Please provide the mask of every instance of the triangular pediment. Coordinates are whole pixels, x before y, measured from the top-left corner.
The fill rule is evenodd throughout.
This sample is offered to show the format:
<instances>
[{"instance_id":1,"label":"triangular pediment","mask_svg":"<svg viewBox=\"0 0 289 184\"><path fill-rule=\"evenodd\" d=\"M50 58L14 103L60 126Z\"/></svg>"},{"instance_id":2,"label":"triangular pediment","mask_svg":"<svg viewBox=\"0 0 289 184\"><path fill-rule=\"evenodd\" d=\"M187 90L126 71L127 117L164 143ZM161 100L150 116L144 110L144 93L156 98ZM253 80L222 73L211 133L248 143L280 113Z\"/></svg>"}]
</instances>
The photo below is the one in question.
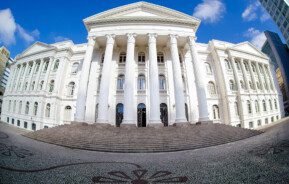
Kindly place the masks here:
<instances>
[{"instance_id":1,"label":"triangular pediment","mask_svg":"<svg viewBox=\"0 0 289 184\"><path fill-rule=\"evenodd\" d=\"M55 48L55 47L41 42L37 42L35 43L30 46L24 51L19 55L21 57L29 55L40 52L45 50L49 50Z\"/></svg>"},{"instance_id":2,"label":"triangular pediment","mask_svg":"<svg viewBox=\"0 0 289 184\"><path fill-rule=\"evenodd\" d=\"M266 56L263 52L262 53L259 49L249 42L245 42L238 44L232 47L231 48L235 50L238 50L249 53L256 55L262 56L265 57L263 56L267 57Z\"/></svg>"},{"instance_id":3,"label":"triangular pediment","mask_svg":"<svg viewBox=\"0 0 289 184\"><path fill-rule=\"evenodd\" d=\"M86 26L90 24L91 23L99 22L103 22L114 19L124 20L125 19L129 19L134 20L132 19L142 18L156 20L156 19L163 20L172 20L176 21L177 20L181 22L185 22L189 23L198 27L200 23L200 20L196 18L181 12L174 10L161 6L145 2L136 2L138 3L133 3L128 5L117 7L89 17L85 19L84 20L84 24L85 22Z\"/></svg>"}]
</instances>

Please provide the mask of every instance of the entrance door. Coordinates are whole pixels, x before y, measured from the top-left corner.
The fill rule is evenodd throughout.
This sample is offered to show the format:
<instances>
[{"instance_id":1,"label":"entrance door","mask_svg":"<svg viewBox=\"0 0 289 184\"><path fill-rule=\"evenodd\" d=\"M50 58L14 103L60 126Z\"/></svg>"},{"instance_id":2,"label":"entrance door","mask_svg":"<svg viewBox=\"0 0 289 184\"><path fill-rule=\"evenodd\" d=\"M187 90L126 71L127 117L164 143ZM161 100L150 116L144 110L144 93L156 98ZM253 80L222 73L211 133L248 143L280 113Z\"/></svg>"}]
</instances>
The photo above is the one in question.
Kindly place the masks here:
<instances>
[{"instance_id":1,"label":"entrance door","mask_svg":"<svg viewBox=\"0 0 289 184\"><path fill-rule=\"evenodd\" d=\"M168 126L168 114L167 105L165 103L161 103L160 106L160 112L161 120L164 125L164 126Z\"/></svg>"},{"instance_id":2,"label":"entrance door","mask_svg":"<svg viewBox=\"0 0 289 184\"><path fill-rule=\"evenodd\" d=\"M119 127L122 122L123 118L123 105L124 104L120 103L118 105L117 103L116 110L116 126Z\"/></svg>"},{"instance_id":3,"label":"entrance door","mask_svg":"<svg viewBox=\"0 0 289 184\"><path fill-rule=\"evenodd\" d=\"M138 127L146 127L146 108L145 104L141 103L139 105L138 103L137 110L137 115L138 123Z\"/></svg>"}]
</instances>

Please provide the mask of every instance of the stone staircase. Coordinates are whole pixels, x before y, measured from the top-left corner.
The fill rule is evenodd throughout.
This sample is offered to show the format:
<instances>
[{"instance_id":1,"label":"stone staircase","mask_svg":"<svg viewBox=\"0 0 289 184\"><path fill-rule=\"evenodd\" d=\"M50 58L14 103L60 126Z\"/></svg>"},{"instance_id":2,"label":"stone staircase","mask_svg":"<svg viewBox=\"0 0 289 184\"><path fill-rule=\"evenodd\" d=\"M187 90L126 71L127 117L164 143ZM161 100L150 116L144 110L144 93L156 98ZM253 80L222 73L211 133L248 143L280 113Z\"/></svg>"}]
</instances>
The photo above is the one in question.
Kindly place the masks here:
<instances>
[{"instance_id":1,"label":"stone staircase","mask_svg":"<svg viewBox=\"0 0 289 184\"><path fill-rule=\"evenodd\" d=\"M92 124L94 125L80 124L73 124L69 125L63 125L52 128L39 130L34 132L30 132L23 135L26 137L44 142L76 149L80 149L100 151L117 152L161 152L187 150L195 149L218 145L245 139L262 133L261 131L251 130L220 124L212 124L190 125L179 126L159 127L146 127L140 128L133 126L127 126L115 127L108 125Z\"/></svg>"}]
</instances>

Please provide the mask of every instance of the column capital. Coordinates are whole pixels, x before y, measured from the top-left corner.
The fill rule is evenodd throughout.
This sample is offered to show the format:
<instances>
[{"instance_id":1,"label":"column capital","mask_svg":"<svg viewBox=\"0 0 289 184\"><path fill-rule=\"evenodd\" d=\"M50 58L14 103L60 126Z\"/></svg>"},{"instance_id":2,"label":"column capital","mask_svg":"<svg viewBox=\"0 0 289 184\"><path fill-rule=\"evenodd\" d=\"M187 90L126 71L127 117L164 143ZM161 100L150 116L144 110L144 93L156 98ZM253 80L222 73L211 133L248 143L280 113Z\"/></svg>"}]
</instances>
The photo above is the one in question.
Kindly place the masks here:
<instances>
[{"instance_id":1,"label":"column capital","mask_svg":"<svg viewBox=\"0 0 289 184\"><path fill-rule=\"evenodd\" d=\"M158 35L155 33L149 33L147 34L149 38L149 43L156 42L156 39Z\"/></svg>"},{"instance_id":2,"label":"column capital","mask_svg":"<svg viewBox=\"0 0 289 184\"><path fill-rule=\"evenodd\" d=\"M189 43L190 46L194 45L196 40L196 37L190 36L188 36L187 39Z\"/></svg>"},{"instance_id":3,"label":"column capital","mask_svg":"<svg viewBox=\"0 0 289 184\"><path fill-rule=\"evenodd\" d=\"M135 43L135 37L138 35L134 33L128 33L126 34L127 38L127 42L130 43Z\"/></svg>"},{"instance_id":4,"label":"column capital","mask_svg":"<svg viewBox=\"0 0 289 184\"><path fill-rule=\"evenodd\" d=\"M179 36L175 34L169 34L171 44L172 43L177 43L177 40Z\"/></svg>"},{"instance_id":5,"label":"column capital","mask_svg":"<svg viewBox=\"0 0 289 184\"><path fill-rule=\"evenodd\" d=\"M113 34L108 34L106 35L105 35L107 39L107 44L113 44L115 39L115 36L117 35Z\"/></svg>"}]
</instances>

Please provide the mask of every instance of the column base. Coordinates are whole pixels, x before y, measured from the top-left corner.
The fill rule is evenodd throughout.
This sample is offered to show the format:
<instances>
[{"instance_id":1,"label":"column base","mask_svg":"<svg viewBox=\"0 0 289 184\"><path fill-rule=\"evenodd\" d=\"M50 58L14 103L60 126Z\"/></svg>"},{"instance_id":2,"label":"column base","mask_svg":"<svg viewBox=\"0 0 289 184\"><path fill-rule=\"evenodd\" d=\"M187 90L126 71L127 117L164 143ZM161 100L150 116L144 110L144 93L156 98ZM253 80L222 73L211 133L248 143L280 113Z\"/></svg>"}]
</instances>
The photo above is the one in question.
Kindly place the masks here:
<instances>
[{"instance_id":1,"label":"column base","mask_svg":"<svg viewBox=\"0 0 289 184\"><path fill-rule=\"evenodd\" d=\"M187 119L182 119L184 118L180 119L175 119L175 124L180 123L188 123Z\"/></svg>"},{"instance_id":2,"label":"column base","mask_svg":"<svg viewBox=\"0 0 289 184\"><path fill-rule=\"evenodd\" d=\"M98 119L96 123L103 124L111 124L107 121L109 120L106 120Z\"/></svg>"}]
</instances>

